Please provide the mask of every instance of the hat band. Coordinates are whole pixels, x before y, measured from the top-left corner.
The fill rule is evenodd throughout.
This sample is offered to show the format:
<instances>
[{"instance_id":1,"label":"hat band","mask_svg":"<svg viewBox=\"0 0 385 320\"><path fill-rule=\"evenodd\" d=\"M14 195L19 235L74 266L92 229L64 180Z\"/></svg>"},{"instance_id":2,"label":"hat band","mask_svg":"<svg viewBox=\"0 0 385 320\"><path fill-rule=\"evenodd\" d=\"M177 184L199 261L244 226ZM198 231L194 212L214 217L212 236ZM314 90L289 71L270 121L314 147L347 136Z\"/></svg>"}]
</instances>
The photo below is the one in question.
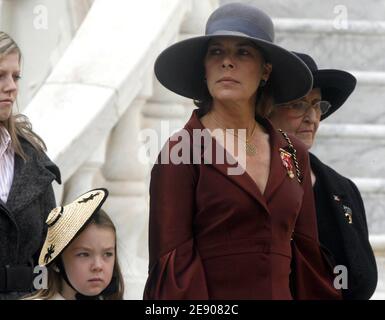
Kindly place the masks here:
<instances>
[{"instance_id":1,"label":"hat band","mask_svg":"<svg viewBox=\"0 0 385 320\"><path fill-rule=\"evenodd\" d=\"M48 226L48 227L52 227L61 217L63 215L63 211L64 209L61 205L60 210L60 211L56 213L56 214L53 220L51 221L46 222Z\"/></svg>"},{"instance_id":2,"label":"hat band","mask_svg":"<svg viewBox=\"0 0 385 320\"><path fill-rule=\"evenodd\" d=\"M233 36L248 37L250 36L246 34L241 32L225 30L217 30L210 35L215 36L228 36L226 35Z\"/></svg>"},{"instance_id":3,"label":"hat band","mask_svg":"<svg viewBox=\"0 0 385 320\"><path fill-rule=\"evenodd\" d=\"M239 33L240 35L250 37L261 39L270 42L274 42L274 36L270 37L266 32L254 23L246 20L241 20L241 22L239 18L227 18L216 21L212 22L208 27L206 31L206 35L214 35L220 31L222 32L226 31L230 34L234 34L235 35Z\"/></svg>"}]
</instances>

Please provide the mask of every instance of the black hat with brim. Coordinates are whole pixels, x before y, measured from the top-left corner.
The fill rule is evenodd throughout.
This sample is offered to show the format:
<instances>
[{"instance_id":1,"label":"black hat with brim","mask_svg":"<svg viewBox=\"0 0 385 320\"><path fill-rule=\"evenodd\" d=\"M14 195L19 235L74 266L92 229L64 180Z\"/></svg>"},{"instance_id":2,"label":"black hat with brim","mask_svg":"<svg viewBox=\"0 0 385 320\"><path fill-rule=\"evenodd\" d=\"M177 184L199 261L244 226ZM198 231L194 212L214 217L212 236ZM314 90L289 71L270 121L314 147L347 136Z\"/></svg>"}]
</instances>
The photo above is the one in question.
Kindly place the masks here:
<instances>
[{"instance_id":1,"label":"black hat with brim","mask_svg":"<svg viewBox=\"0 0 385 320\"><path fill-rule=\"evenodd\" d=\"M180 95L196 100L202 100L205 96L207 89L205 81L204 59L210 40L219 37L234 37L246 39L254 43L263 55L266 61L272 64L272 72L268 81L272 81L272 86L275 103L283 103L304 97L311 89L313 81L311 72L303 61L289 51L273 43L274 39L274 28L271 18L254 6L240 3L232 3L220 7L212 13L207 23L205 35L188 39L175 43L163 51L158 57L155 63L155 74L160 83L170 90Z\"/></svg>"},{"instance_id":2,"label":"black hat with brim","mask_svg":"<svg viewBox=\"0 0 385 320\"><path fill-rule=\"evenodd\" d=\"M322 100L326 100L332 105L326 114L322 115L321 120L325 119L342 106L354 90L357 82L356 78L348 72L342 70L332 69L319 69L313 58L306 54L293 52L295 54L304 61L312 72L314 81L313 82L313 88L320 88L321 90Z\"/></svg>"}]
</instances>

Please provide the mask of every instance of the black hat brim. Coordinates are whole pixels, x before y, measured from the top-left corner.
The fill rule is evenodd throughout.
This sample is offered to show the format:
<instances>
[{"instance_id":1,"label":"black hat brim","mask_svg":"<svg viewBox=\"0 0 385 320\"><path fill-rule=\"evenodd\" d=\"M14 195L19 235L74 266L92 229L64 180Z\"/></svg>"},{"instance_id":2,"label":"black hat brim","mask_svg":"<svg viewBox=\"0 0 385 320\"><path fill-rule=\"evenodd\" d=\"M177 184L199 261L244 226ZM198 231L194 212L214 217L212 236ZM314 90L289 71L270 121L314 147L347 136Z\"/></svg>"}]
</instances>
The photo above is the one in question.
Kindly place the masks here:
<instances>
[{"instance_id":1,"label":"black hat brim","mask_svg":"<svg viewBox=\"0 0 385 320\"><path fill-rule=\"evenodd\" d=\"M332 105L328 112L321 117L321 121L328 117L344 104L355 88L357 80L353 75L347 72L341 70L327 69L324 69L313 72L313 77L314 81L313 88L320 88L321 90L322 99L327 101Z\"/></svg>"},{"instance_id":2,"label":"black hat brim","mask_svg":"<svg viewBox=\"0 0 385 320\"><path fill-rule=\"evenodd\" d=\"M160 83L170 90L182 96L196 100L200 100L204 97L207 90L204 80L204 66L203 61L210 40L216 37L239 37L247 39L255 43L262 53L267 61L272 64L272 72L268 81L272 81L273 92L275 103L284 103L304 97L311 90L313 82L312 74L304 62L289 51L270 42L248 36L238 33L224 32L226 33L196 37L177 42L166 49L159 55L155 63L155 74Z\"/></svg>"}]
</instances>

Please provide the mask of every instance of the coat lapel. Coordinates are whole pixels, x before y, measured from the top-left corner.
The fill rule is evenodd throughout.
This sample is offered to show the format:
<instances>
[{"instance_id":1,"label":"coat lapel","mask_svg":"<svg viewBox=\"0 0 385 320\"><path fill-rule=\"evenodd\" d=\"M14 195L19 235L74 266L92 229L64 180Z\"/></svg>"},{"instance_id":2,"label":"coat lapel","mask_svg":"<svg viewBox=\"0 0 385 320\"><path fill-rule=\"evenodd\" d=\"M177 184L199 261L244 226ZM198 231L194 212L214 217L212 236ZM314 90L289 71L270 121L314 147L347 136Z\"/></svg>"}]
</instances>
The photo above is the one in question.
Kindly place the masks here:
<instances>
[{"instance_id":1,"label":"coat lapel","mask_svg":"<svg viewBox=\"0 0 385 320\"><path fill-rule=\"evenodd\" d=\"M27 162L17 155L15 155L15 161L14 178L6 205L10 212L15 212L21 210L36 199L47 190L48 186L55 179L60 181L60 177L58 177L46 167L48 164L52 164L47 157L43 154L39 157L36 152L30 144L22 140L22 147L27 156Z\"/></svg>"},{"instance_id":2,"label":"coat lapel","mask_svg":"<svg viewBox=\"0 0 385 320\"><path fill-rule=\"evenodd\" d=\"M310 153L310 159L311 167L315 174L318 180L320 180L321 184L325 186L325 188L328 192L327 197L329 197L332 208L336 216L340 216L344 213L342 205L343 200L346 196L346 194L342 192L343 190L336 188L332 181L327 179L328 175L324 170L324 165L317 157Z\"/></svg>"},{"instance_id":3,"label":"coat lapel","mask_svg":"<svg viewBox=\"0 0 385 320\"><path fill-rule=\"evenodd\" d=\"M325 170L325 166L317 157L312 154L310 154L311 167L317 177L328 192L327 196L330 200L330 205L339 225L343 229L345 229L349 223L349 219L345 216L344 205L347 205L344 200L347 198L347 194L342 191L345 191L341 188L336 187L336 184L331 180L327 178L330 176ZM354 222L354 216L353 219Z\"/></svg>"},{"instance_id":4,"label":"coat lapel","mask_svg":"<svg viewBox=\"0 0 385 320\"><path fill-rule=\"evenodd\" d=\"M223 175L245 191L252 197L261 204L268 213L269 211L266 202L261 193L259 189L255 183L249 175L229 153L212 137L212 142L210 146L202 152L202 162L207 159L211 160L209 153L212 155L212 161L209 161L211 166ZM224 161L219 160L219 162L217 158L218 153L225 154ZM241 174L229 174L235 171L237 173L241 170Z\"/></svg>"},{"instance_id":5,"label":"coat lapel","mask_svg":"<svg viewBox=\"0 0 385 320\"><path fill-rule=\"evenodd\" d=\"M0 199L0 212L1 214L5 214L12 222L17 228L16 222L13 215L10 213L9 209L5 203Z\"/></svg>"},{"instance_id":6,"label":"coat lapel","mask_svg":"<svg viewBox=\"0 0 385 320\"><path fill-rule=\"evenodd\" d=\"M271 140L271 158L269 178L265 190L264 195L262 195L258 187L247 172L243 172L243 174L229 174L230 171L235 169L239 165L229 153L223 148L221 144L217 142L210 134L211 144L203 143L193 146L201 148L201 158L203 164L205 161L228 179L241 188L257 201L269 213L269 209L267 205L268 201L283 182L287 175L287 172L282 162L279 149L288 147L287 143L273 127L271 123L266 119L258 118L258 122L262 124L267 130ZM199 119L195 110L192 116L186 126L186 128L191 133L193 129L198 129L203 130L205 129ZM216 159L217 153L225 154L224 161ZM226 159L231 159L230 161L226 161Z\"/></svg>"}]
</instances>

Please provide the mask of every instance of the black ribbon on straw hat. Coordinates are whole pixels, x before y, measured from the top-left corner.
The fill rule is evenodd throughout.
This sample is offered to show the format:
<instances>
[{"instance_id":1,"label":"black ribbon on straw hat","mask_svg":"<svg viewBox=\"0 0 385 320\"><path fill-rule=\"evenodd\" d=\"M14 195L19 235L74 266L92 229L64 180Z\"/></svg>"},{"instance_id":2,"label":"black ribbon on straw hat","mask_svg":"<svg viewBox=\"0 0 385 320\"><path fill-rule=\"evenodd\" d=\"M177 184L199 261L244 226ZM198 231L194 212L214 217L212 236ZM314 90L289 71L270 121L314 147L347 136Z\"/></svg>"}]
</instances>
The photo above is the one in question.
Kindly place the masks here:
<instances>
[{"instance_id":1,"label":"black ribbon on straw hat","mask_svg":"<svg viewBox=\"0 0 385 320\"><path fill-rule=\"evenodd\" d=\"M168 89L180 95L196 100L203 100L208 89L205 80L205 72L203 62L210 40L219 37L235 37L245 39L252 42L262 53L266 61L272 64L272 71L268 81L271 81L275 103L284 103L301 98L307 94L312 88L312 74L304 62L292 53L274 43L274 26L270 17L265 13L252 5L240 3L230 3L220 7L212 13L207 22L205 35L177 42L166 49L159 55L155 63L155 74L159 81Z\"/></svg>"},{"instance_id":2,"label":"black ribbon on straw hat","mask_svg":"<svg viewBox=\"0 0 385 320\"><path fill-rule=\"evenodd\" d=\"M46 222L49 227L53 226L59 219L62 216L64 208L60 206L61 207L54 208L51 212L51 213L47 219L47 221Z\"/></svg>"}]
</instances>

